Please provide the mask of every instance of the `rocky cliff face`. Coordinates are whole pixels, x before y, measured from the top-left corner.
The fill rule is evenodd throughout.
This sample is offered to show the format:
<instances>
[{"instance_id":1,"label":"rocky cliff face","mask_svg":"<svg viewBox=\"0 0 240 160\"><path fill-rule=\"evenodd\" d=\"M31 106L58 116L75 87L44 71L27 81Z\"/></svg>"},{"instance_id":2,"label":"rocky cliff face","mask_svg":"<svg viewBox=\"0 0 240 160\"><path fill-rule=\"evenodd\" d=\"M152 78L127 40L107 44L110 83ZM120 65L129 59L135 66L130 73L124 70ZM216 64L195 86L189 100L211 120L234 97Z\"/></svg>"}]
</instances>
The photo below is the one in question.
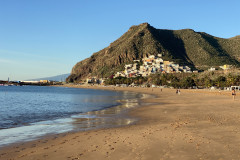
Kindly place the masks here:
<instances>
[{"instance_id":1,"label":"rocky cliff face","mask_svg":"<svg viewBox=\"0 0 240 160\"><path fill-rule=\"evenodd\" d=\"M180 64L190 65L193 68L197 68L227 64L240 66L240 39L235 37L230 39L226 39L218 38L202 32L196 32L190 29L176 30L168 30L156 29L147 23L144 23L137 26L133 26L124 34L118 39L105 48L95 53L90 57L76 64L73 68L71 74L67 79L68 82L79 82L83 79L89 76L107 77L118 71L123 70L125 64L134 62L132 61L150 55L156 55L160 53L164 55L163 60L170 60Z\"/></svg>"}]
</instances>

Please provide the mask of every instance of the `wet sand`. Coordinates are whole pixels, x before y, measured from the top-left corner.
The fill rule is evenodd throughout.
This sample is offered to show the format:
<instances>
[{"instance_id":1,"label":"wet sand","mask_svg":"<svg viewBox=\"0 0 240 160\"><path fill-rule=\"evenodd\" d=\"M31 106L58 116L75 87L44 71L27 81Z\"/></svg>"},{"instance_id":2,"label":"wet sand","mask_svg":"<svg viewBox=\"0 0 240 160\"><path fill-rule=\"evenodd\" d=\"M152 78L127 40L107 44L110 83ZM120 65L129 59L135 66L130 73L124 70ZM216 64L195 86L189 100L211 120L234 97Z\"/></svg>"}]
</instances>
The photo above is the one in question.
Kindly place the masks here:
<instances>
[{"instance_id":1,"label":"wet sand","mask_svg":"<svg viewBox=\"0 0 240 160\"><path fill-rule=\"evenodd\" d=\"M181 95L177 95L175 89L165 89L161 92L159 88L141 88L99 87L95 86L90 88L117 90L125 90L158 95L156 98L149 98L144 100L148 105L131 110L128 114L139 119L137 124L116 128L110 128L94 130L82 132L61 134L42 138L36 141L13 145L0 149L0 159L3 160L31 160L41 160L45 159L50 160L98 159L99 160L108 159L115 160L124 159L128 160L133 159L149 159L153 160L178 159L190 160L195 159L209 159L213 160L218 159L240 159L240 100L238 91L235 101L232 98L230 92L201 90L181 90Z\"/></svg>"}]
</instances>

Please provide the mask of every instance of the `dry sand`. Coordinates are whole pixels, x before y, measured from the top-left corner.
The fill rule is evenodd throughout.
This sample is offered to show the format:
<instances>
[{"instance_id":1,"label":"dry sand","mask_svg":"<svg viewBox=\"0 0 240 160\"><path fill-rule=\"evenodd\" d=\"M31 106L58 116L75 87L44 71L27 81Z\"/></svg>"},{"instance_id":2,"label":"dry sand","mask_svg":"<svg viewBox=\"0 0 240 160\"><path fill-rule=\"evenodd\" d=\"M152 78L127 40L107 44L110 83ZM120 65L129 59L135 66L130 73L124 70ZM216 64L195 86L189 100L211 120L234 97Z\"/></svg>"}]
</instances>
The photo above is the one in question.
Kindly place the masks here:
<instances>
[{"instance_id":1,"label":"dry sand","mask_svg":"<svg viewBox=\"0 0 240 160\"><path fill-rule=\"evenodd\" d=\"M160 89L135 88L112 88L108 87L103 89L120 90L125 90L145 93L156 94L157 98L147 99L143 101L152 103L151 105L140 107L130 111L130 115L140 118L137 124L118 128L101 129L89 131L74 133L61 134L48 137L35 141L26 143L13 145L5 148L1 148L0 155L1 160L26 160L30 159L35 160L58 160L91 159L101 160L106 159L117 160L124 159L128 160L137 159L161 160L170 159L185 160L206 159L217 160L222 159L226 160L235 159L240 159L240 104L239 91L235 101L233 101L230 92L225 92L197 90L181 90L181 95L176 95L175 90L165 89L161 92ZM89 88L97 88L95 87L86 87Z\"/></svg>"}]
</instances>

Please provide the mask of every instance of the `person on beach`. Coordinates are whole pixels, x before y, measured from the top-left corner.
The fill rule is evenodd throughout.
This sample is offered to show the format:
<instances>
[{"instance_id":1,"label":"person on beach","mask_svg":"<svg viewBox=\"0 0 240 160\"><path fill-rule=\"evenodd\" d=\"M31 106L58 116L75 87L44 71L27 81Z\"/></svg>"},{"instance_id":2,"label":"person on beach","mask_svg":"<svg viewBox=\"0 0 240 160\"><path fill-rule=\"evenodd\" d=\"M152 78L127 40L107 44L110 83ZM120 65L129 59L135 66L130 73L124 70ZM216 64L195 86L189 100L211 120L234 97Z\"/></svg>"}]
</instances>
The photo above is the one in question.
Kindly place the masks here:
<instances>
[{"instance_id":1,"label":"person on beach","mask_svg":"<svg viewBox=\"0 0 240 160\"><path fill-rule=\"evenodd\" d=\"M234 87L232 90L233 101L234 99L235 101L236 92Z\"/></svg>"},{"instance_id":2,"label":"person on beach","mask_svg":"<svg viewBox=\"0 0 240 160\"><path fill-rule=\"evenodd\" d=\"M178 94L178 88L176 91L176 94Z\"/></svg>"},{"instance_id":3,"label":"person on beach","mask_svg":"<svg viewBox=\"0 0 240 160\"><path fill-rule=\"evenodd\" d=\"M180 89L178 89L178 95L180 95Z\"/></svg>"}]
</instances>

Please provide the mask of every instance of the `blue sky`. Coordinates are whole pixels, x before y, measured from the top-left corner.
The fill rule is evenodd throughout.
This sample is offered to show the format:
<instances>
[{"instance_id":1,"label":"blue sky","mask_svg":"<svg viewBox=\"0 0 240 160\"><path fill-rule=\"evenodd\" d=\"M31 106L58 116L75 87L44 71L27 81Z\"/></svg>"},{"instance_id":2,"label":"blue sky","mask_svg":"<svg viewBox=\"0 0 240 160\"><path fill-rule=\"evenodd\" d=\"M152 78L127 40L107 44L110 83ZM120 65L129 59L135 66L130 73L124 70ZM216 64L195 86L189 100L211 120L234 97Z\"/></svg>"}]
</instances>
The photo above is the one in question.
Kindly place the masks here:
<instances>
[{"instance_id":1,"label":"blue sky","mask_svg":"<svg viewBox=\"0 0 240 160\"><path fill-rule=\"evenodd\" d=\"M94 53L106 47L128 30L131 26L146 22L159 29L182 29L189 28L223 38L229 38L240 34L240 22L239 20L240 12L239 8L240 4L240 0L147 0L57 0L0 0L0 80L6 80L9 76L11 80L21 80L59 75L59 74L70 73L73 66L78 62L90 56Z\"/></svg>"}]
</instances>

